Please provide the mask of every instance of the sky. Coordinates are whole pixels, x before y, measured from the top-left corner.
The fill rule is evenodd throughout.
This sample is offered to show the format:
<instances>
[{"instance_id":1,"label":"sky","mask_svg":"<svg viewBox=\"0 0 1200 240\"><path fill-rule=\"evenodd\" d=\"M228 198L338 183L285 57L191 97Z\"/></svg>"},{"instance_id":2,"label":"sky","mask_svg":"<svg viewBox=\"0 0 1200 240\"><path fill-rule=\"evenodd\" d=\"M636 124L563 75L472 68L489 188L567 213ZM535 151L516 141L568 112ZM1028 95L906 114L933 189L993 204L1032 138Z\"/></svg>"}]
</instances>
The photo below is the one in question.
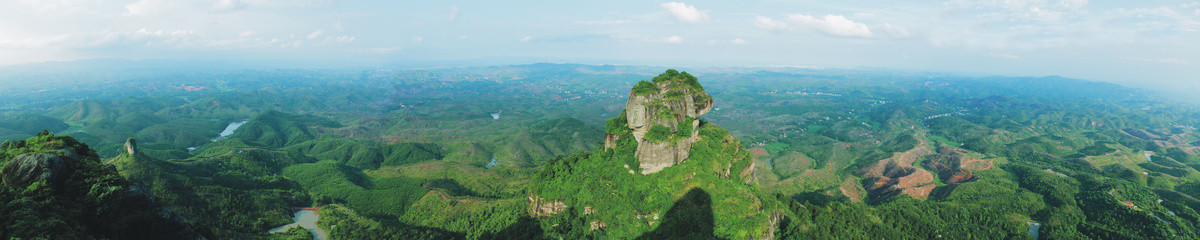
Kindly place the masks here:
<instances>
[{"instance_id":1,"label":"sky","mask_svg":"<svg viewBox=\"0 0 1200 240\"><path fill-rule=\"evenodd\" d=\"M375 64L392 61L408 61L519 58L535 61L684 66L795 66L825 68L871 68L1029 76L1055 75L1093 80L1200 89L1200 1L1156 1L1021 0L945 1L682 1L413 1L263 0L0 0L0 65L103 58L130 59L177 59L340 62L355 64Z\"/></svg>"}]
</instances>

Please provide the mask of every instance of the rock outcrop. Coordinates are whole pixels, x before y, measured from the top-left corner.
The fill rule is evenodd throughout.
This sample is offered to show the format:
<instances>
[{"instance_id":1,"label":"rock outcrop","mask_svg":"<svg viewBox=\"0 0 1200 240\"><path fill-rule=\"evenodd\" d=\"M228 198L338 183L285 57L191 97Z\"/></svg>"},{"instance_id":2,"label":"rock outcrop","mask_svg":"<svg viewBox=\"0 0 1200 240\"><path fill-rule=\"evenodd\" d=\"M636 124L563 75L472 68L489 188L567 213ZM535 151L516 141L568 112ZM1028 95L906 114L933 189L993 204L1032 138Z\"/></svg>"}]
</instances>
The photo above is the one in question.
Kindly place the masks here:
<instances>
[{"instance_id":1,"label":"rock outcrop","mask_svg":"<svg viewBox=\"0 0 1200 240\"><path fill-rule=\"evenodd\" d=\"M547 200L538 196L530 194L528 197L529 202L528 211L532 218L538 218L549 217L549 216L561 213L568 208L563 200Z\"/></svg>"},{"instance_id":2,"label":"rock outcrop","mask_svg":"<svg viewBox=\"0 0 1200 240\"><path fill-rule=\"evenodd\" d=\"M68 173L68 165L66 161L55 155L44 153L35 153L33 154L20 154L7 162L0 173L3 177L3 181L6 186L13 188L22 189L36 182L45 181L54 185L65 178Z\"/></svg>"},{"instance_id":3,"label":"rock outcrop","mask_svg":"<svg viewBox=\"0 0 1200 240\"><path fill-rule=\"evenodd\" d=\"M124 149L126 153L132 155L136 154L138 150L137 149L136 140L132 138L129 138L124 144Z\"/></svg>"},{"instance_id":4,"label":"rock outcrop","mask_svg":"<svg viewBox=\"0 0 1200 240\"><path fill-rule=\"evenodd\" d=\"M38 136L21 141L17 144L0 144L1 161L6 161L0 173L4 186L13 190L14 198L0 199L0 203L9 207L4 211L19 212L40 212L45 214L19 216L23 221L58 222L64 224L31 224L19 226L20 230L5 233L8 238L87 239L205 239L202 235L177 214L157 201L153 194L128 181L111 165L102 164L97 153L86 145L68 136L58 136L44 132ZM35 204L23 204L17 199L28 198L37 199ZM131 158L139 156L123 155L118 157ZM31 187L41 183L47 183L42 187Z\"/></svg>"},{"instance_id":5,"label":"rock outcrop","mask_svg":"<svg viewBox=\"0 0 1200 240\"><path fill-rule=\"evenodd\" d=\"M710 111L713 105L713 100L703 89L693 75L670 70L652 79L652 82L642 81L636 84L628 97L624 114L624 126L631 131L635 141L638 145L636 153L642 174L649 174L677 164L686 160L697 136L699 124L698 117ZM620 136L609 133L605 142L606 147L613 148Z\"/></svg>"},{"instance_id":6,"label":"rock outcrop","mask_svg":"<svg viewBox=\"0 0 1200 240\"><path fill-rule=\"evenodd\" d=\"M602 238L625 239L773 239L781 220L782 207L777 198L756 190L754 157L741 144L739 140L723 128L697 118L713 109L713 100L690 74L669 70L650 81L642 81L633 87L623 112L605 122L604 150L558 159L543 167L529 188L527 212L545 226L567 229L591 229L579 235L547 231L547 238L579 239Z\"/></svg>"}]
</instances>

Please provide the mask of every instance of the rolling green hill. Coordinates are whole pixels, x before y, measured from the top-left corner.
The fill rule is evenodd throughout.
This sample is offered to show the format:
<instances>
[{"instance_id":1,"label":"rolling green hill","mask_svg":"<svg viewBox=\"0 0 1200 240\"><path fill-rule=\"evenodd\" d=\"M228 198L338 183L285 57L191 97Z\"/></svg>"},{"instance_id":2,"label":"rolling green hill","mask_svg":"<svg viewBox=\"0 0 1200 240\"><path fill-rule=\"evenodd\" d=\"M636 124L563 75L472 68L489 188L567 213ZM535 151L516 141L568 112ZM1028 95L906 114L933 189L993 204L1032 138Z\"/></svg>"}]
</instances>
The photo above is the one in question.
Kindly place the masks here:
<instances>
[{"instance_id":1,"label":"rolling green hill","mask_svg":"<svg viewBox=\"0 0 1200 240\"><path fill-rule=\"evenodd\" d=\"M4 225L0 237L34 237L44 229L69 229L56 238L118 238L120 215L95 216L97 207L122 201L90 190L110 188L155 197L152 206L164 206L201 236L213 239L306 238L306 231L267 235L266 230L289 223L295 207L322 207L320 224L335 239L719 238L846 239L1026 239L1034 225L1043 239L1195 239L1200 225L1200 109L1150 91L1064 78L980 77L887 71L783 68L701 68L663 73L658 67L536 64L509 66L416 69L302 70L291 69L200 73L109 81L90 89L65 87L41 92L0 95L0 137L10 140L0 161L12 161L22 154L46 153L65 160L64 145L97 163L77 166L87 172L72 189L50 191L8 186L0 194L9 211L39 218L3 218L44 225ZM215 139L231 122L247 121L230 136ZM122 145L130 138L137 138L137 154L128 154Z\"/></svg>"}]
</instances>

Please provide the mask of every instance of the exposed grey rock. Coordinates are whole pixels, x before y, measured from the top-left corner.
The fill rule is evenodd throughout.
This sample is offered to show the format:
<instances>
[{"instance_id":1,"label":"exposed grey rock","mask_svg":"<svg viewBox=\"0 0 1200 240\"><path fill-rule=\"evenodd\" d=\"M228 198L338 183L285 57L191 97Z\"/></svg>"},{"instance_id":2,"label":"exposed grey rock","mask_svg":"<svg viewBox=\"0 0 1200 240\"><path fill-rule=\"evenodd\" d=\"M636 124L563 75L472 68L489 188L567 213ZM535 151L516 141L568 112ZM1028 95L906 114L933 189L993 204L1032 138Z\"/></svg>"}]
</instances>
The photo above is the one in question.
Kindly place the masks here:
<instances>
[{"instance_id":1,"label":"exposed grey rock","mask_svg":"<svg viewBox=\"0 0 1200 240\"><path fill-rule=\"evenodd\" d=\"M712 98L697 84L691 84L687 81L696 81L690 75L682 74L675 77L669 77L658 80L655 84L660 91L640 94L632 92L628 98L625 110L627 124L638 145L636 155L639 161L642 174L650 174L685 161L689 156L690 150L697 137L699 124L698 117L710 111L713 105ZM646 139L646 135L653 126L664 126L670 128L672 133L682 130L680 124L690 124L690 133L675 135L666 140L657 142ZM619 136L606 136L605 147L613 147Z\"/></svg>"},{"instance_id":2,"label":"exposed grey rock","mask_svg":"<svg viewBox=\"0 0 1200 240\"><path fill-rule=\"evenodd\" d=\"M529 204L528 211L533 218L549 217L551 215L559 214L567 208L566 203L562 200L547 200L538 196L532 194L528 195Z\"/></svg>"},{"instance_id":3,"label":"exposed grey rock","mask_svg":"<svg viewBox=\"0 0 1200 240\"><path fill-rule=\"evenodd\" d=\"M613 148L616 146L616 142L620 139L620 135L610 134L611 133L606 133L604 144L605 148Z\"/></svg>"},{"instance_id":4,"label":"exposed grey rock","mask_svg":"<svg viewBox=\"0 0 1200 240\"><path fill-rule=\"evenodd\" d=\"M75 161L79 161L82 159L80 155L76 153L75 152L75 151L69 148L63 148L59 150L62 154L60 155L68 159L65 160Z\"/></svg>"},{"instance_id":5,"label":"exposed grey rock","mask_svg":"<svg viewBox=\"0 0 1200 240\"><path fill-rule=\"evenodd\" d=\"M129 138L124 144L124 148L126 153L132 155L137 153L138 149L137 150L136 140L132 138Z\"/></svg>"},{"instance_id":6,"label":"exposed grey rock","mask_svg":"<svg viewBox=\"0 0 1200 240\"><path fill-rule=\"evenodd\" d=\"M641 173L648 174L660 171L666 168L680 163L686 160L694 143L694 139L689 138L671 142L664 142L656 143L649 141L640 141L636 155L640 163Z\"/></svg>"},{"instance_id":7,"label":"exposed grey rock","mask_svg":"<svg viewBox=\"0 0 1200 240\"><path fill-rule=\"evenodd\" d=\"M55 155L44 153L36 153L34 154L21 154L8 161L0 173L6 186L14 188L24 188L36 182L42 181L46 181L52 184L59 183L68 173L67 162L61 158Z\"/></svg>"},{"instance_id":8,"label":"exposed grey rock","mask_svg":"<svg viewBox=\"0 0 1200 240\"><path fill-rule=\"evenodd\" d=\"M601 221L592 221L588 224L590 224L590 230L592 230L593 231L598 229L602 230L606 228L607 227L605 222Z\"/></svg>"},{"instance_id":9,"label":"exposed grey rock","mask_svg":"<svg viewBox=\"0 0 1200 240\"><path fill-rule=\"evenodd\" d=\"M760 239L767 240L772 239L776 239L776 229L779 228L779 225L784 216L781 212L777 211L771 213L768 220L769 222L767 229L764 229L764 235L759 238Z\"/></svg>"}]
</instances>

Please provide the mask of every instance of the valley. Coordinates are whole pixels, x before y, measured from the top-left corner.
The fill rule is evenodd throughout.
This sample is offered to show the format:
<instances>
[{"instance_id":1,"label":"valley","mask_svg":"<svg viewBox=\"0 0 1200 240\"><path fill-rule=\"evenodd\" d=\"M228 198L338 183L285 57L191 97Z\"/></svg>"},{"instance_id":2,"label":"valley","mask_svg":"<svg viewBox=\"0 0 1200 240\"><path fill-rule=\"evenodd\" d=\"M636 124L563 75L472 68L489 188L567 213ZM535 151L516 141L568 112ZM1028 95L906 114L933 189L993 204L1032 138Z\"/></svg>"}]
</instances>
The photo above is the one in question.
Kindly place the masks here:
<instances>
[{"instance_id":1,"label":"valley","mask_svg":"<svg viewBox=\"0 0 1200 240\"><path fill-rule=\"evenodd\" d=\"M8 147L50 133L75 139L95 150L98 161L152 196L202 236L209 239L310 239L325 233L329 239L567 239L589 238L856 239L1027 239L1174 239L1198 237L1200 180L1196 108L1149 91L1066 78L970 77L942 74L794 68L703 68L664 72L661 67L558 64L422 69L289 70L221 72L108 82L103 95L67 88L0 95L7 108L0 115L0 132ZM23 196L20 189L8 189L1 197ZM5 230L5 236L21 236L16 230ZM182 82L195 88L176 89Z\"/></svg>"}]
</instances>

